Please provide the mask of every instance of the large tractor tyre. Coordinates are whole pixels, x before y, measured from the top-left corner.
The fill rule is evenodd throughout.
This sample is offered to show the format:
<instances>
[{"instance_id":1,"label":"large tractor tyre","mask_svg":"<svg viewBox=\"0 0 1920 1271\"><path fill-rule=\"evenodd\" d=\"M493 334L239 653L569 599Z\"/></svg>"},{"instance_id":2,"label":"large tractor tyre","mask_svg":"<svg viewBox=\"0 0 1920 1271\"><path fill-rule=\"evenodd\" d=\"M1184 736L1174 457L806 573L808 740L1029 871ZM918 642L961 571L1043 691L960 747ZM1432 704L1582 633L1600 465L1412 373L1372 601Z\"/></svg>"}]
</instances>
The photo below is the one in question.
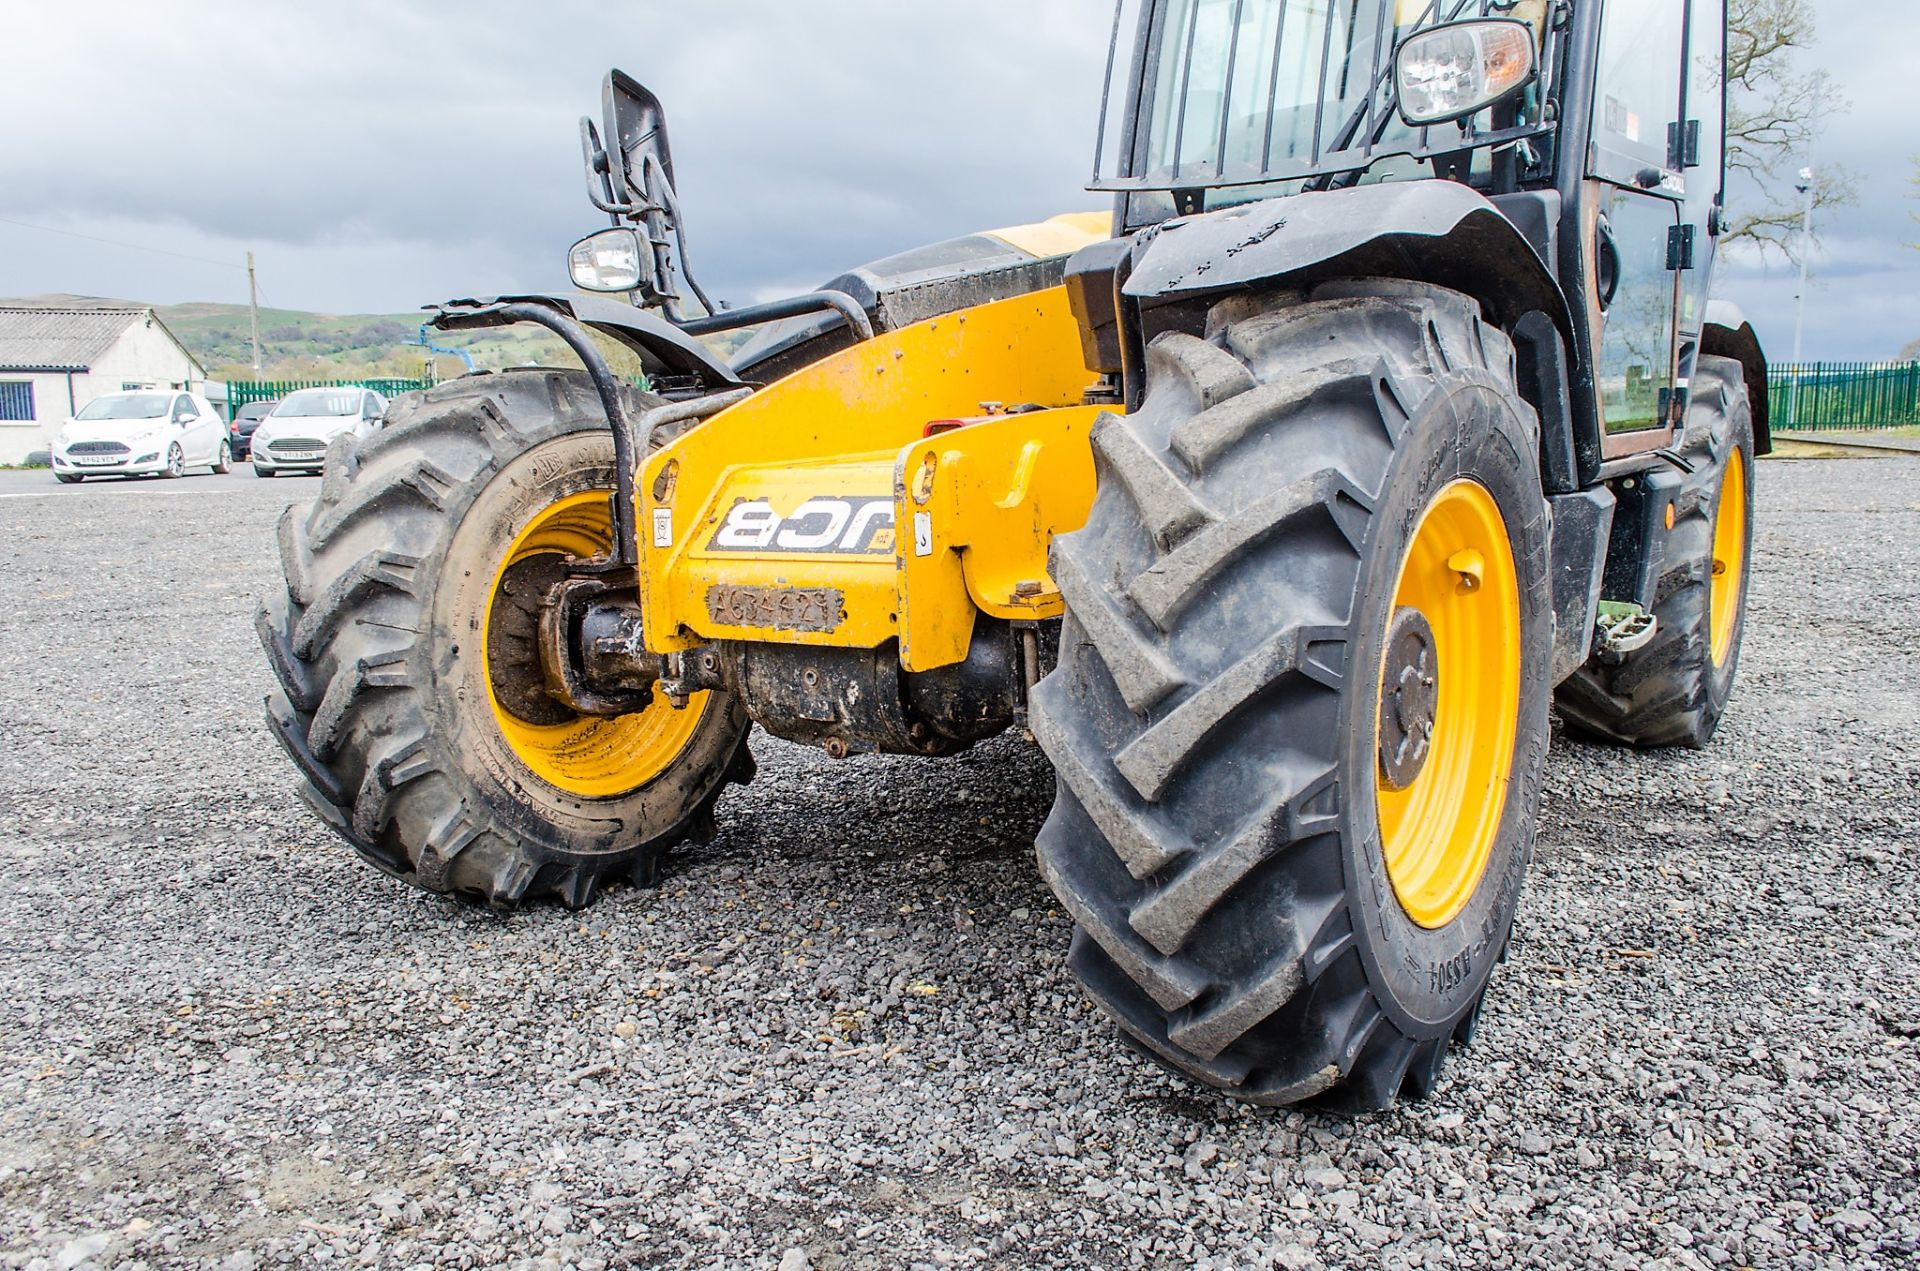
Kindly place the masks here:
<instances>
[{"instance_id":1,"label":"large tractor tyre","mask_svg":"<svg viewBox=\"0 0 1920 1271\"><path fill-rule=\"evenodd\" d=\"M1323 1101L1375 1109L1431 1089L1452 1039L1466 1040L1510 930L1531 851L1548 730L1551 640L1545 504L1538 476L1536 418L1515 389L1513 345L1464 295L1409 283L1327 283L1305 303L1229 301L1215 309L1206 338L1169 333L1151 343L1143 409L1094 426L1098 490L1087 526L1055 540L1051 567L1069 608L1058 668L1036 688L1032 726L1059 773L1057 801L1037 843L1041 869L1077 924L1069 962L1091 996L1138 1046L1173 1070L1258 1104Z\"/></svg>"},{"instance_id":2,"label":"large tractor tyre","mask_svg":"<svg viewBox=\"0 0 1920 1271\"><path fill-rule=\"evenodd\" d=\"M1693 380L1693 391L1680 455L1693 467L1674 503L1674 518L1654 592L1655 635L1645 646L1624 655L1598 654L1559 687L1555 698L1563 719L1579 734L1642 747L1705 746L1716 730L1731 697L1743 634L1751 549L1753 442L1751 411L1742 364L1730 358L1700 356Z\"/></svg>"},{"instance_id":3,"label":"large tractor tyre","mask_svg":"<svg viewBox=\"0 0 1920 1271\"><path fill-rule=\"evenodd\" d=\"M611 547L612 438L585 374L545 370L465 377L398 401L377 434L335 439L317 501L289 508L278 527L285 586L267 597L256 624L280 686L267 700L268 724L305 776L308 802L372 864L426 890L475 896L499 907L549 893L570 907L585 906L608 879L651 882L666 849L683 838L711 836L714 806L726 782L752 776L744 710L729 694L700 694L678 711L661 695L641 711L616 717L580 716L544 693L536 646L537 609L566 555L588 558Z\"/></svg>"}]
</instances>

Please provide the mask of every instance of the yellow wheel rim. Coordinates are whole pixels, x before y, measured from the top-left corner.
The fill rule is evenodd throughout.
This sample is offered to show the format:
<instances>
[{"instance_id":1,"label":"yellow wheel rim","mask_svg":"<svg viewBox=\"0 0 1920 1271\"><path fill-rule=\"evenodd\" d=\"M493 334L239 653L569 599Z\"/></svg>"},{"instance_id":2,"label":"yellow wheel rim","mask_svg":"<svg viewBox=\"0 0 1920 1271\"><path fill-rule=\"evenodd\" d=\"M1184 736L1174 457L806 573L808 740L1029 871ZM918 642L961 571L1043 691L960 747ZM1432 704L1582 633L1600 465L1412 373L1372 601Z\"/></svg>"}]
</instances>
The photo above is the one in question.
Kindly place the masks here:
<instances>
[{"instance_id":1,"label":"yellow wheel rim","mask_svg":"<svg viewBox=\"0 0 1920 1271\"><path fill-rule=\"evenodd\" d=\"M1709 586L1710 642L1712 662L1716 666L1724 665L1731 651L1744 583L1744 559L1746 551L1746 477L1742 452L1737 447L1730 452L1722 479L1716 512Z\"/></svg>"},{"instance_id":2,"label":"yellow wheel rim","mask_svg":"<svg viewBox=\"0 0 1920 1271\"><path fill-rule=\"evenodd\" d=\"M1518 579L1506 526L1490 493L1477 482L1460 478L1442 489L1429 504L1407 549L1395 590L1389 642L1382 655L1381 713L1377 722L1376 808L1387 872L1397 899L1410 919L1423 928L1439 928L1456 918L1477 890L1499 830L1512 766L1521 680Z\"/></svg>"},{"instance_id":3,"label":"yellow wheel rim","mask_svg":"<svg viewBox=\"0 0 1920 1271\"><path fill-rule=\"evenodd\" d=\"M486 684L493 715L504 741L533 774L558 789L585 798L614 798L637 790L671 766L692 740L708 705L709 693L695 693L686 709L674 710L656 686L653 702L641 711L619 716L577 716L559 723L535 723L518 717L501 703L490 666ZM496 570L489 595L487 629L483 631L482 650L490 650L495 607L503 602L503 584L508 568L540 555L588 557L606 553L612 544L611 513L607 491L588 491L561 499L545 509L517 535Z\"/></svg>"}]
</instances>

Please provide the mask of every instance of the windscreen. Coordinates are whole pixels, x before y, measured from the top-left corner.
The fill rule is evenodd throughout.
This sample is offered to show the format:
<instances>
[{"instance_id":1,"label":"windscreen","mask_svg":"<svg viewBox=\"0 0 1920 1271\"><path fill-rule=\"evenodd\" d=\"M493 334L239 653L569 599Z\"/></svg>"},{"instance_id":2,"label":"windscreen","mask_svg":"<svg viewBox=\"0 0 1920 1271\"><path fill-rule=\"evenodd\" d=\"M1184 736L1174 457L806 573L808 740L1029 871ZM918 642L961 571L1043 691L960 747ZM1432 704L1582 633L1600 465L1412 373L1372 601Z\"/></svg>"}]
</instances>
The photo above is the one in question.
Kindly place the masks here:
<instances>
[{"instance_id":1,"label":"windscreen","mask_svg":"<svg viewBox=\"0 0 1920 1271\"><path fill-rule=\"evenodd\" d=\"M144 393L97 398L79 411L75 418L82 421L147 419L165 416L175 395L171 393Z\"/></svg>"},{"instance_id":2,"label":"windscreen","mask_svg":"<svg viewBox=\"0 0 1920 1271\"><path fill-rule=\"evenodd\" d=\"M363 393L357 389L340 390L334 389L307 389L288 394L271 413L275 418L345 416L358 414Z\"/></svg>"},{"instance_id":3,"label":"windscreen","mask_svg":"<svg viewBox=\"0 0 1920 1271\"><path fill-rule=\"evenodd\" d=\"M1399 119L1392 96L1392 58L1400 42L1420 28L1455 19L1511 15L1515 6L1500 7L1491 0L1162 0L1128 1L1117 21L1103 129L1121 136L1104 136L1095 189L1167 189L1247 184L1364 168L1377 156L1423 150L1423 132L1458 145L1455 127L1410 130ZM1119 45L1131 36L1139 46L1130 60Z\"/></svg>"}]
</instances>

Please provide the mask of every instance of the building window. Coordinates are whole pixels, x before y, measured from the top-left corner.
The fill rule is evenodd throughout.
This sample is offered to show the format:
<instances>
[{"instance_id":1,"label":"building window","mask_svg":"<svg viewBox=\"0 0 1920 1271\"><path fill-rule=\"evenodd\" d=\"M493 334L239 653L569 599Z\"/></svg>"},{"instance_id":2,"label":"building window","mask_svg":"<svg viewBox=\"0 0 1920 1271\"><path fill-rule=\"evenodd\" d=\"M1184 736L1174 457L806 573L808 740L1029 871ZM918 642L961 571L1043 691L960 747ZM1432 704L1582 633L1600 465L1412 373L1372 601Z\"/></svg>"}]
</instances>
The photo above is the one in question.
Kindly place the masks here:
<instances>
[{"instance_id":1,"label":"building window","mask_svg":"<svg viewBox=\"0 0 1920 1271\"><path fill-rule=\"evenodd\" d=\"M31 381L0 381L0 421L32 421L36 419L33 397L33 385Z\"/></svg>"}]
</instances>

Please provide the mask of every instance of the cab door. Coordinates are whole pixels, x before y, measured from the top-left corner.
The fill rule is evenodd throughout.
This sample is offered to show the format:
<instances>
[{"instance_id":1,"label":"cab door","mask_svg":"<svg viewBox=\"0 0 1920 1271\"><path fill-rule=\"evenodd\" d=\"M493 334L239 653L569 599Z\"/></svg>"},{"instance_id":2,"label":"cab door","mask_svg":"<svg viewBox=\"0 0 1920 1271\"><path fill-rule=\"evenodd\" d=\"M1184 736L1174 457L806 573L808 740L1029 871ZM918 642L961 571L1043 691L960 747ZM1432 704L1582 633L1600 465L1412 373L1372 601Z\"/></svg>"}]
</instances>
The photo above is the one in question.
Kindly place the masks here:
<instances>
[{"instance_id":1,"label":"cab door","mask_svg":"<svg viewBox=\"0 0 1920 1271\"><path fill-rule=\"evenodd\" d=\"M1682 407L1678 343L1682 276L1688 263L1681 213L1685 196L1689 133L1682 121L1689 24L1686 4L1676 0L1608 0L1603 14L1583 212L1584 229L1593 247L1587 291L1603 435L1602 458L1610 459L1668 445Z\"/></svg>"}]
</instances>

